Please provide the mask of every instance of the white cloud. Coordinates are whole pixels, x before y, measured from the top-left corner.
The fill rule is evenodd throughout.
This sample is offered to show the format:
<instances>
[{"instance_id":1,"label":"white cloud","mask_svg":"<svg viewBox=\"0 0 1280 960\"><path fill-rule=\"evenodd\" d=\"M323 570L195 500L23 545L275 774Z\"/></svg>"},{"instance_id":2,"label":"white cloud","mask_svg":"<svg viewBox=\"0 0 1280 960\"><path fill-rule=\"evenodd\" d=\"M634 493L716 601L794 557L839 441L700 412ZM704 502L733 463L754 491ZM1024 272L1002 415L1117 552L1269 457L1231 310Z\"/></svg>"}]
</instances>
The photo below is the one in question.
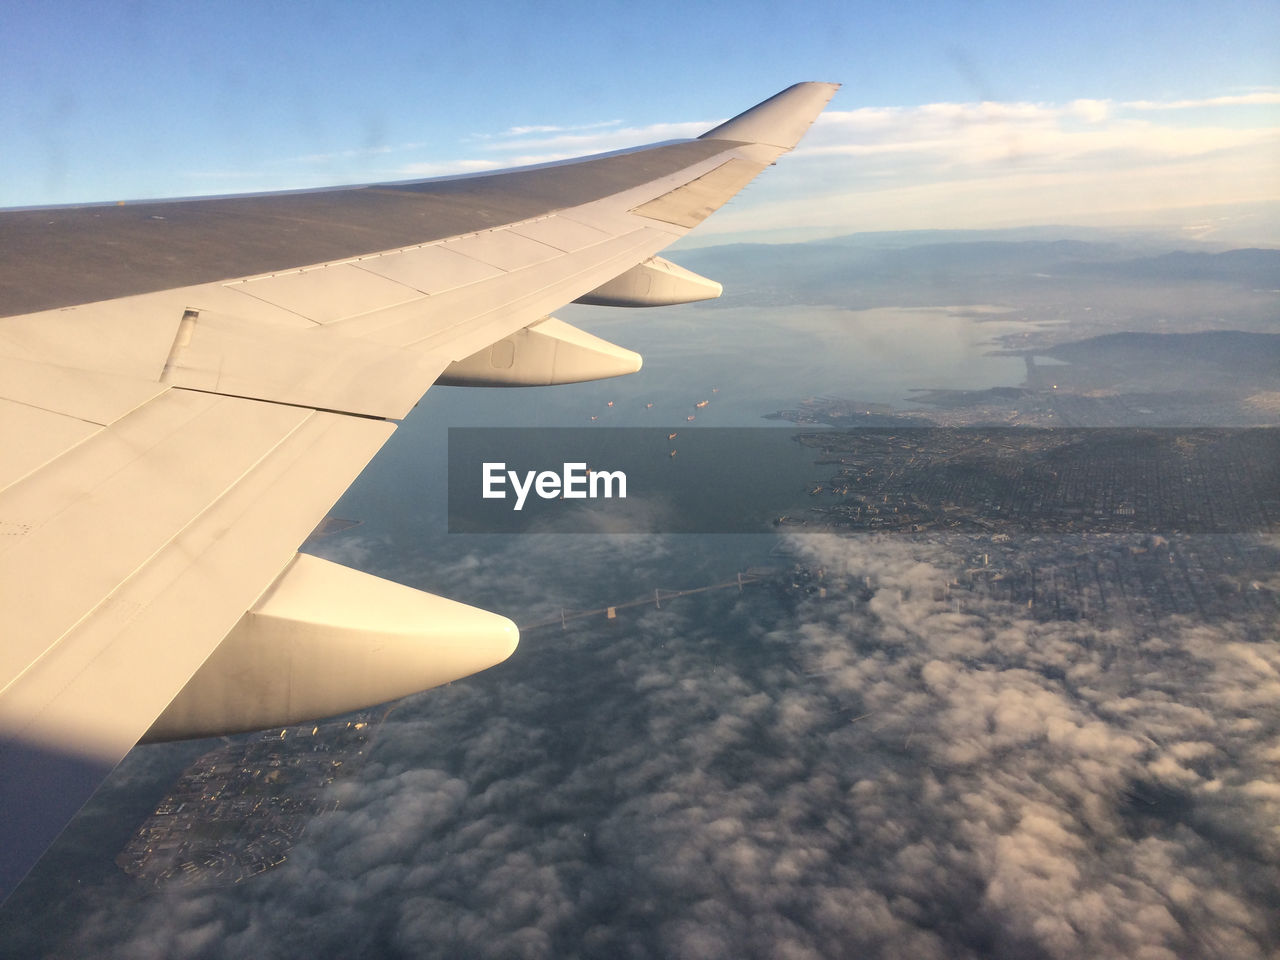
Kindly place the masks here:
<instances>
[{"instance_id":1,"label":"white cloud","mask_svg":"<svg viewBox=\"0 0 1280 960\"><path fill-rule=\"evenodd\" d=\"M1089 122L1098 123L1106 121L1111 115L1112 108L1110 102L1106 100L1086 99L1078 99L1071 102L1067 108L1069 113Z\"/></svg>"},{"instance_id":2,"label":"white cloud","mask_svg":"<svg viewBox=\"0 0 1280 960\"><path fill-rule=\"evenodd\" d=\"M507 137L517 137L537 133L563 133L588 130L597 130L616 126L623 121L617 120L611 120L570 126L554 125L528 125L511 127L498 136Z\"/></svg>"},{"instance_id":3,"label":"white cloud","mask_svg":"<svg viewBox=\"0 0 1280 960\"><path fill-rule=\"evenodd\" d=\"M392 713L360 775L335 789L338 811L315 819L283 868L225 892L170 888L92 912L63 945L65 954L229 957L272 944L275 955L374 954L556 957L567 955L810 957L857 954L887 957L1265 957L1276 945L1275 751L1280 738L1276 704L1280 652L1274 642L1250 642L1238 623L1165 619L1153 633L1118 622L1032 620L1024 608L976 598L958 615L944 588L965 567L966 543L807 536L795 543L833 586L825 600L777 604L766 594L709 594L613 624L531 633L510 668L413 699ZM545 582L545 564L530 537L459 566L467 578L508 578L517 597ZM577 550L556 549L567 583L587 577L621 542L600 536ZM659 538L636 538L636 582L662 577L671 565Z\"/></svg>"},{"instance_id":4,"label":"white cloud","mask_svg":"<svg viewBox=\"0 0 1280 960\"><path fill-rule=\"evenodd\" d=\"M460 174L479 173L497 169L507 165L497 161L485 159L464 159L452 161L409 163L387 172L388 178L400 179L441 177Z\"/></svg>"},{"instance_id":5,"label":"white cloud","mask_svg":"<svg viewBox=\"0 0 1280 960\"><path fill-rule=\"evenodd\" d=\"M699 230L702 237L803 226L834 233L870 230L991 227L1043 223L1144 222L1165 211L1218 206L1250 207L1280 200L1280 170L1274 161L1280 146L1280 115L1243 108L1280 102L1280 95L1267 93L1164 104L1120 104L1104 100L1078 100L1067 103L934 103L914 107L870 108L824 112L795 153L745 195ZM1177 111L1194 105L1205 108L1189 119Z\"/></svg>"},{"instance_id":6,"label":"white cloud","mask_svg":"<svg viewBox=\"0 0 1280 960\"><path fill-rule=\"evenodd\" d=\"M592 127L563 128L559 130L532 127L516 128L485 142L484 149L491 151L549 151L571 156L599 153L662 141L696 137L708 130L711 124L696 121L692 122L652 124L644 127L629 127L588 132ZM557 135L545 137L530 137L525 134L551 132Z\"/></svg>"},{"instance_id":7,"label":"white cloud","mask_svg":"<svg viewBox=\"0 0 1280 960\"><path fill-rule=\"evenodd\" d=\"M1249 94L1171 101L1151 101L1145 100L1124 102L1124 106L1134 109L1163 111L1212 107L1267 105L1280 105L1280 92L1272 91L1261 91Z\"/></svg>"}]
</instances>

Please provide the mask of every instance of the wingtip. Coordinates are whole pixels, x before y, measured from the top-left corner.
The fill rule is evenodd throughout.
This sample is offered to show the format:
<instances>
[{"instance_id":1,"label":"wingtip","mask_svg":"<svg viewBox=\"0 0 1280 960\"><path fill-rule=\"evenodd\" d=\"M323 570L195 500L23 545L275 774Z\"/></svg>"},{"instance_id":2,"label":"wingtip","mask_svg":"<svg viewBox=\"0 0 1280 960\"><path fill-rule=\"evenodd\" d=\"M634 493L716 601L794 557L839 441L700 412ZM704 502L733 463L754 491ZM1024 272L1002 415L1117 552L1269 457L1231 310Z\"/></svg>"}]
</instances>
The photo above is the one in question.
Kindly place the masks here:
<instances>
[{"instance_id":1,"label":"wingtip","mask_svg":"<svg viewBox=\"0 0 1280 960\"><path fill-rule=\"evenodd\" d=\"M832 82L803 82L792 85L744 112L706 132L698 139L716 139L767 144L787 150L793 149L817 117L828 104L842 84Z\"/></svg>"}]
</instances>

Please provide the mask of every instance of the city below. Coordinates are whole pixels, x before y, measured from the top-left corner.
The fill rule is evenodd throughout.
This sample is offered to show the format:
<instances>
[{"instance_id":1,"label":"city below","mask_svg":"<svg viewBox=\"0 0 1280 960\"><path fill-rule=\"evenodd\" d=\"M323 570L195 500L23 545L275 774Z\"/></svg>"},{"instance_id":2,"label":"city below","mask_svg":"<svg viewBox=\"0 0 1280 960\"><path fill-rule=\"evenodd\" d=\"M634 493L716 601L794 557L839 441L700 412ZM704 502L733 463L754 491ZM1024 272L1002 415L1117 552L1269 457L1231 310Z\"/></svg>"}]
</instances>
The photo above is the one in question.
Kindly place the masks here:
<instances>
[{"instance_id":1,"label":"city below","mask_svg":"<svg viewBox=\"0 0 1280 960\"><path fill-rule=\"evenodd\" d=\"M808 491L815 502L806 516L782 518L778 521L815 523L825 529L860 532L1105 532L1194 533L1275 532L1280 526L1280 430L1273 428L1062 428L873 428L800 434L798 441L818 451L817 465L836 468L832 476Z\"/></svg>"},{"instance_id":2,"label":"city below","mask_svg":"<svg viewBox=\"0 0 1280 960\"><path fill-rule=\"evenodd\" d=\"M329 808L326 788L336 779L359 770L378 722L363 715L331 722L272 729L245 739L240 738L205 754L188 767L117 857L117 864L129 875L160 884L172 881L221 885L241 882L284 862L290 849L313 817Z\"/></svg>"}]
</instances>

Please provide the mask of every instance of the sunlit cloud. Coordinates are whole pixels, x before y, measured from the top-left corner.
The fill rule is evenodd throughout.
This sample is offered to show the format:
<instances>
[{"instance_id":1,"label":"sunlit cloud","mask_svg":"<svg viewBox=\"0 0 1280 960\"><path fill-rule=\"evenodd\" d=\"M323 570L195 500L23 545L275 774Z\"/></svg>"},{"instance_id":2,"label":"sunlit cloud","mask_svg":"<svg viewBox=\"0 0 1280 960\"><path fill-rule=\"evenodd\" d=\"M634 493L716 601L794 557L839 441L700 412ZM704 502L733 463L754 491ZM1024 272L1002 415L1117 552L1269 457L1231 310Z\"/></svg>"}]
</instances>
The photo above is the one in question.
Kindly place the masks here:
<instances>
[{"instance_id":1,"label":"sunlit cloud","mask_svg":"<svg viewBox=\"0 0 1280 960\"><path fill-rule=\"evenodd\" d=\"M61 954L235 957L291 931L306 931L284 949L324 956L366 937L393 944L400 955L545 956L565 955L966 957L978 942L983 956L1266 957L1274 947L1276 773L1280 653L1235 622L1162 617L1156 630L1135 629L1121 611L1089 620L1047 619L1013 603L967 591L960 604L947 595L978 542L808 536L792 546L834 586L825 597L779 604L765 595L710 594L701 604L636 613L625 625L528 634L513 666L408 700L388 718L361 773L333 785L331 812L313 820L283 865L260 880L219 890L175 885L145 894L87 887L75 894L85 920L64 934ZM554 557L575 590L623 546L602 536L571 552L527 537L511 549L462 556L451 576L545 603L546 565ZM634 575L647 583L670 568L669 542L636 537L626 543ZM1093 550L1126 550L1131 540L1089 542Z\"/></svg>"},{"instance_id":2,"label":"sunlit cloud","mask_svg":"<svg viewBox=\"0 0 1280 960\"><path fill-rule=\"evenodd\" d=\"M938 104L891 110L836 112L820 118L813 132L796 151L800 155L924 153L933 155L937 166L1045 159L1058 162L1092 154L1122 151L1158 157L1179 157L1274 141L1280 136L1280 116L1270 126L1240 127L1224 125L1169 126L1151 120L1117 117L1107 101L1078 100L1062 107L1027 104Z\"/></svg>"},{"instance_id":3,"label":"sunlit cloud","mask_svg":"<svg viewBox=\"0 0 1280 960\"><path fill-rule=\"evenodd\" d=\"M1256 105L1280 105L1280 92L1268 91L1248 94L1161 102L1145 100L1124 102L1123 106L1142 110L1176 110L1209 107Z\"/></svg>"},{"instance_id":4,"label":"sunlit cloud","mask_svg":"<svg viewBox=\"0 0 1280 960\"><path fill-rule=\"evenodd\" d=\"M787 230L796 235L894 229L992 227L1046 223L1139 223L1181 209L1250 205L1280 200L1280 112L1280 92L1256 93L1165 102L1079 99L1062 103L1012 102L942 102L911 106L872 106L824 112L794 154L699 229L692 242L720 241L731 235ZM659 141L699 136L715 121L693 121L626 127L609 122L571 127L525 124L482 139L483 158L404 165L393 172L398 177L446 175L557 161Z\"/></svg>"},{"instance_id":5,"label":"sunlit cloud","mask_svg":"<svg viewBox=\"0 0 1280 960\"><path fill-rule=\"evenodd\" d=\"M449 176L556 162L664 141L695 137L706 131L713 124L699 121L613 129L617 120L575 127L529 126L513 127L499 135L478 137L482 149L489 157L426 162L408 163L383 173L387 178L401 178ZM540 136L548 132L554 136Z\"/></svg>"},{"instance_id":6,"label":"sunlit cloud","mask_svg":"<svg viewBox=\"0 0 1280 960\"><path fill-rule=\"evenodd\" d=\"M872 107L824 113L791 158L699 231L702 237L806 227L832 233L871 230L990 227L1052 223L1142 223L1180 209L1266 204L1280 201L1280 111L1256 109L1280 103L1280 93L1256 94L1157 104L1080 99L1066 103L939 103L910 107Z\"/></svg>"},{"instance_id":7,"label":"sunlit cloud","mask_svg":"<svg viewBox=\"0 0 1280 960\"><path fill-rule=\"evenodd\" d=\"M307 154L282 160L277 162L286 163L326 164L348 160L388 155L394 152L398 149L402 150L406 147L397 148L387 145L380 145L364 148L356 148L337 151Z\"/></svg>"},{"instance_id":8,"label":"sunlit cloud","mask_svg":"<svg viewBox=\"0 0 1280 960\"><path fill-rule=\"evenodd\" d=\"M398 178L426 178L485 172L506 165L496 161L477 159L465 159L453 161L409 163L390 172L391 176Z\"/></svg>"},{"instance_id":9,"label":"sunlit cloud","mask_svg":"<svg viewBox=\"0 0 1280 960\"><path fill-rule=\"evenodd\" d=\"M511 127L498 136L518 137L532 134L565 133L614 127L621 123L621 120L612 120L576 125L535 125L515 126Z\"/></svg>"},{"instance_id":10,"label":"sunlit cloud","mask_svg":"<svg viewBox=\"0 0 1280 960\"><path fill-rule=\"evenodd\" d=\"M534 127L514 128L505 134L485 143L485 149L495 151L516 151L541 150L574 156L589 153L596 153L636 146L665 140L691 138L706 132L713 124L700 121L654 124L641 127L629 127L588 132L589 127L555 129ZM526 134L552 132L555 136L531 137Z\"/></svg>"}]
</instances>

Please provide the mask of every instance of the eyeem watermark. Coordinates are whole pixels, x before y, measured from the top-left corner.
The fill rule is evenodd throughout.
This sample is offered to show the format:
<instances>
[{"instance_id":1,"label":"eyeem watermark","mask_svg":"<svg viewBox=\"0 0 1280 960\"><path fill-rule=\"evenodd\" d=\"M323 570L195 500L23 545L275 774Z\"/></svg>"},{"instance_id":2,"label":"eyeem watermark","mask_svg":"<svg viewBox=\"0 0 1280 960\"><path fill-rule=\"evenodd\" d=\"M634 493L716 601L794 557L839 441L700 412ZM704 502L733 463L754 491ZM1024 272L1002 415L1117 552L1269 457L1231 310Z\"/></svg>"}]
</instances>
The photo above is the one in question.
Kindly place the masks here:
<instances>
[{"instance_id":1,"label":"eyeem watermark","mask_svg":"<svg viewBox=\"0 0 1280 960\"><path fill-rule=\"evenodd\" d=\"M585 462L564 462L560 474L550 470L537 471L529 470L521 476L516 470L507 470L506 462L484 462L482 466L482 495L484 499L506 499L508 482L515 495L514 511L521 511L531 490L544 500L563 498L572 499L626 498L627 477L623 471L589 470Z\"/></svg>"},{"instance_id":2,"label":"eyeem watermark","mask_svg":"<svg viewBox=\"0 0 1280 960\"><path fill-rule=\"evenodd\" d=\"M449 530L456 533L739 533L828 531L909 535L958 533L989 537L1039 533L1217 533L1280 532L1280 428L986 428L864 427L816 432L773 428L663 428L452 428L449 432Z\"/></svg>"}]
</instances>

